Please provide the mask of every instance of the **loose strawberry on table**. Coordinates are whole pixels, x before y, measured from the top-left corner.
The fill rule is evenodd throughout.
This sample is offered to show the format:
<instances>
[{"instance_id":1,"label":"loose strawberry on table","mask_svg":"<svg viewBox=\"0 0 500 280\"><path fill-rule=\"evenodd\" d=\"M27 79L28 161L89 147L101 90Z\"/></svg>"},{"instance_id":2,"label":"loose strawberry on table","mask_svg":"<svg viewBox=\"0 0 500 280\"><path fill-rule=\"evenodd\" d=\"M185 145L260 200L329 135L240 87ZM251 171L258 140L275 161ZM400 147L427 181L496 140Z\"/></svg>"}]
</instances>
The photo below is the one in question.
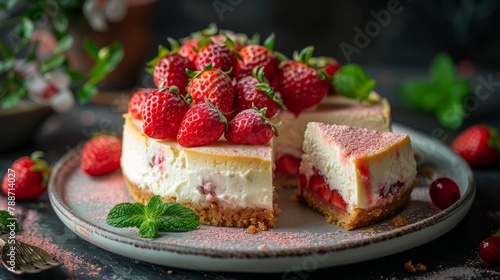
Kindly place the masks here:
<instances>
[{"instance_id":1,"label":"loose strawberry on table","mask_svg":"<svg viewBox=\"0 0 500 280\"><path fill-rule=\"evenodd\" d=\"M171 45L172 51L162 46L159 47L158 56L149 62L149 72L153 74L154 83L157 87L170 86L177 86L181 95L186 95L186 89L189 79L186 73L186 69L195 70L195 66L191 60L179 54L179 43L173 39L169 38L168 39Z\"/></svg>"},{"instance_id":2,"label":"loose strawberry on table","mask_svg":"<svg viewBox=\"0 0 500 280\"><path fill-rule=\"evenodd\" d=\"M188 91L194 104L199 103L205 103L206 99L224 113L228 113L233 109L234 95L234 89L231 78L218 69L213 69L211 64L210 64L201 71L188 71L188 75L192 78L191 79L188 85Z\"/></svg>"},{"instance_id":3,"label":"loose strawberry on table","mask_svg":"<svg viewBox=\"0 0 500 280\"><path fill-rule=\"evenodd\" d=\"M151 138L162 139L175 138L179 129L180 124L184 116L189 109L189 105L179 93L177 86L168 88L153 90L147 97L142 109L143 129L144 133Z\"/></svg>"},{"instance_id":4,"label":"loose strawberry on table","mask_svg":"<svg viewBox=\"0 0 500 280\"><path fill-rule=\"evenodd\" d=\"M463 158L472 166L487 166L496 163L500 157L500 142L496 130L493 128L484 124L479 124L470 127L457 136L451 145L452 149Z\"/></svg>"},{"instance_id":5,"label":"loose strawberry on table","mask_svg":"<svg viewBox=\"0 0 500 280\"><path fill-rule=\"evenodd\" d=\"M303 49L299 54L295 54L294 60L290 60L286 61L278 72L277 83L282 99L288 110L297 115L303 111L316 105L326 96L330 87L330 82L325 79L327 77L320 77L319 71L308 64L309 60L312 56L314 47L310 46Z\"/></svg>"},{"instance_id":6,"label":"loose strawberry on table","mask_svg":"<svg viewBox=\"0 0 500 280\"><path fill-rule=\"evenodd\" d=\"M115 136L102 134L95 137L86 142L82 149L81 158L81 163L80 165L82 170L89 175L94 176L98 176L110 173L120 168L120 161L122 149L122 141Z\"/></svg>"},{"instance_id":7,"label":"loose strawberry on table","mask_svg":"<svg viewBox=\"0 0 500 280\"><path fill-rule=\"evenodd\" d=\"M42 194L47 191L47 185L50 175L51 169L47 163L40 158L43 156L43 152L35 152L29 157L27 156L21 157L14 161L5 174L2 181L2 192L7 196L15 197L16 200L24 201L33 200Z\"/></svg>"},{"instance_id":8,"label":"loose strawberry on table","mask_svg":"<svg viewBox=\"0 0 500 280\"><path fill-rule=\"evenodd\" d=\"M277 135L277 127L282 124L280 122L273 124L266 116L266 108L261 109L259 110L254 107L254 108L244 110L239 113L229 122L229 126L224 135L229 142L236 144L259 145L266 144L271 140L273 136Z\"/></svg>"},{"instance_id":9,"label":"loose strawberry on table","mask_svg":"<svg viewBox=\"0 0 500 280\"><path fill-rule=\"evenodd\" d=\"M274 89L270 87L264 76L264 66L259 68L254 68L253 74L251 76L247 76L241 79L236 83L235 90L234 111L234 115L246 109L252 108L254 106L259 109L263 108L267 108L266 117L270 118L276 115L283 107L281 98L275 94Z\"/></svg>"},{"instance_id":10,"label":"loose strawberry on table","mask_svg":"<svg viewBox=\"0 0 500 280\"><path fill-rule=\"evenodd\" d=\"M224 115L213 105L208 102L204 103L199 103L192 106L185 115L181 123L179 131L177 135L177 140L180 145L186 147L191 147L207 145L216 141L223 135L227 125L227 121Z\"/></svg>"}]
</instances>

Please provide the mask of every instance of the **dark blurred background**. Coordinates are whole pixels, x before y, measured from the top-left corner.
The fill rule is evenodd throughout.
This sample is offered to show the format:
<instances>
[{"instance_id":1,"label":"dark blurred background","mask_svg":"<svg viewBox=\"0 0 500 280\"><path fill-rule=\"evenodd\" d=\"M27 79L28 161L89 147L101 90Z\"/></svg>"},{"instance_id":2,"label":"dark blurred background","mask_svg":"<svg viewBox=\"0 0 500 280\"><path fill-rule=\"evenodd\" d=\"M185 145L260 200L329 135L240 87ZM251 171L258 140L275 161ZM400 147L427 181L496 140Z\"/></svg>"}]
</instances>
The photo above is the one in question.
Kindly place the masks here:
<instances>
[{"instance_id":1,"label":"dark blurred background","mask_svg":"<svg viewBox=\"0 0 500 280\"><path fill-rule=\"evenodd\" d=\"M343 63L349 62L342 51L341 44L349 45L358 50L350 55L352 62L366 65L421 66L428 66L433 57L440 52L448 52L456 62L469 61L479 68L497 71L500 64L500 0L448 0L430 1L392 0L356 1L284 0L269 1L263 0L188 0L186 1L158 1L153 17L154 45L165 42L166 35L176 38L187 36L190 32L205 28L210 22L214 22L221 28L249 34L258 33L265 37L272 32L276 33L277 41L276 49L289 56L295 51L312 44L316 47L315 55L333 56ZM354 38L359 33L354 28L359 28L369 40L357 45ZM378 21L374 14L379 15Z\"/></svg>"}]
</instances>

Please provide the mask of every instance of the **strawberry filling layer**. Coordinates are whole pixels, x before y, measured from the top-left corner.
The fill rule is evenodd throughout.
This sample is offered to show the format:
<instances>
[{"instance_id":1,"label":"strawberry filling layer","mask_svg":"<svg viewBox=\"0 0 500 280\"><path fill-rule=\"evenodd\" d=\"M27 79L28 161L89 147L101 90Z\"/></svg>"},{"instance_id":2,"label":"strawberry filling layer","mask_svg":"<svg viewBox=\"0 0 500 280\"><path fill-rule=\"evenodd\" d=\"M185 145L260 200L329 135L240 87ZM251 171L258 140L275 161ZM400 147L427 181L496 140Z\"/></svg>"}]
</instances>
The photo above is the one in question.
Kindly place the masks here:
<instances>
[{"instance_id":1,"label":"strawberry filling layer","mask_svg":"<svg viewBox=\"0 0 500 280\"><path fill-rule=\"evenodd\" d=\"M321 174L315 169L314 175L310 177L308 181L305 175L301 174L300 179L300 183L301 191L308 191L314 194L321 200L326 204L332 206L330 207L339 209L343 211L347 211L347 204L337 190L331 188L326 182L322 174Z\"/></svg>"}]
</instances>

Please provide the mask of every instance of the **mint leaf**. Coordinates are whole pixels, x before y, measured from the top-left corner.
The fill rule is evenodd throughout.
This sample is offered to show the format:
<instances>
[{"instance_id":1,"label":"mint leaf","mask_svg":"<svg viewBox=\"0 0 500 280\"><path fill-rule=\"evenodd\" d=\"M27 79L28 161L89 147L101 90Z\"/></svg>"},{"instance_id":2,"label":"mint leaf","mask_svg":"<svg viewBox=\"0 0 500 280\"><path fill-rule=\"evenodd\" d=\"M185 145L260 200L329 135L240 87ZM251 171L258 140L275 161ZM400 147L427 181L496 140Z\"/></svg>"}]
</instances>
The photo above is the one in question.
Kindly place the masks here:
<instances>
[{"instance_id":1,"label":"mint leaf","mask_svg":"<svg viewBox=\"0 0 500 280\"><path fill-rule=\"evenodd\" d=\"M143 221L139 228L139 233L141 237L146 238L152 238L156 237L159 230L159 228L157 223L155 220L151 220L147 219Z\"/></svg>"},{"instance_id":2,"label":"mint leaf","mask_svg":"<svg viewBox=\"0 0 500 280\"><path fill-rule=\"evenodd\" d=\"M335 74L333 78L333 84L337 93L350 98L354 98L358 99L363 100L367 99L370 93L373 89L375 85L375 81L368 76L361 66L354 64L349 64L340 68Z\"/></svg>"},{"instance_id":3,"label":"mint leaf","mask_svg":"<svg viewBox=\"0 0 500 280\"><path fill-rule=\"evenodd\" d=\"M195 229L199 226L199 220L194 211L177 203L172 202L168 203L163 203L159 194L151 197L149 201L144 205L140 203L120 203L114 206L107 215L106 222L108 225L120 228L131 227L135 227L139 229L140 236L144 238L152 238L156 237L159 231L170 231L174 232L187 231Z\"/></svg>"},{"instance_id":4,"label":"mint leaf","mask_svg":"<svg viewBox=\"0 0 500 280\"><path fill-rule=\"evenodd\" d=\"M11 225L14 225L14 230L16 233L20 229L16 219L7 211L3 210L0 210L0 227L3 232L10 232L12 229Z\"/></svg>"},{"instance_id":5,"label":"mint leaf","mask_svg":"<svg viewBox=\"0 0 500 280\"><path fill-rule=\"evenodd\" d=\"M195 229L199 226L198 218L194 212L194 211L181 205L177 203L167 203L162 205L163 211L162 215L157 218L156 220L161 231L167 231L178 232L187 231Z\"/></svg>"},{"instance_id":6,"label":"mint leaf","mask_svg":"<svg viewBox=\"0 0 500 280\"><path fill-rule=\"evenodd\" d=\"M145 206L145 213L147 218L155 218L158 216L162 215L163 211L163 204L160 196L158 195L154 195L156 196L152 196Z\"/></svg>"},{"instance_id":7,"label":"mint leaf","mask_svg":"<svg viewBox=\"0 0 500 280\"><path fill-rule=\"evenodd\" d=\"M466 79L462 79L457 76L456 70L451 57L446 54L439 54L433 61L430 70L430 79L426 80L418 80L414 79L403 81L400 91L403 104L409 108L434 113L441 124L450 129L456 129L460 127L467 114L464 107L465 100L471 92L472 85L470 80Z\"/></svg>"},{"instance_id":8,"label":"mint leaf","mask_svg":"<svg viewBox=\"0 0 500 280\"><path fill-rule=\"evenodd\" d=\"M143 204L139 203L121 203L114 206L107 215L106 222L108 225L119 228L132 227L140 227L145 219L145 208Z\"/></svg>"}]
</instances>

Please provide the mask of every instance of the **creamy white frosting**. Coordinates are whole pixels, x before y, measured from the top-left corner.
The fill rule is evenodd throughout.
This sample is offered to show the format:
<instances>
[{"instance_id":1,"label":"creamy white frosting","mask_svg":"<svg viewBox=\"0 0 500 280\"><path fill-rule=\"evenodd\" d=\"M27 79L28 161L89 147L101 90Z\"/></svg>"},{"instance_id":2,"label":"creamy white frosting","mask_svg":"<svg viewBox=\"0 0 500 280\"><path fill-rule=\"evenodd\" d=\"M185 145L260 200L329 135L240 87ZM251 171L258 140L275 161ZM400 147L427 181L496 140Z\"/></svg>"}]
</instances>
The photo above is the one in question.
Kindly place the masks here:
<instances>
[{"instance_id":1,"label":"creamy white frosting","mask_svg":"<svg viewBox=\"0 0 500 280\"><path fill-rule=\"evenodd\" d=\"M268 145L254 146L232 145L221 139L218 144L211 147L191 148L182 148L175 140L169 141L158 141L145 136L140 130L140 122L126 117L123 133L122 171L131 182L158 195L176 197L178 202L189 202L193 203L216 202L220 205L227 205L231 207L257 207L273 210L272 156L272 147Z\"/></svg>"}]
</instances>

